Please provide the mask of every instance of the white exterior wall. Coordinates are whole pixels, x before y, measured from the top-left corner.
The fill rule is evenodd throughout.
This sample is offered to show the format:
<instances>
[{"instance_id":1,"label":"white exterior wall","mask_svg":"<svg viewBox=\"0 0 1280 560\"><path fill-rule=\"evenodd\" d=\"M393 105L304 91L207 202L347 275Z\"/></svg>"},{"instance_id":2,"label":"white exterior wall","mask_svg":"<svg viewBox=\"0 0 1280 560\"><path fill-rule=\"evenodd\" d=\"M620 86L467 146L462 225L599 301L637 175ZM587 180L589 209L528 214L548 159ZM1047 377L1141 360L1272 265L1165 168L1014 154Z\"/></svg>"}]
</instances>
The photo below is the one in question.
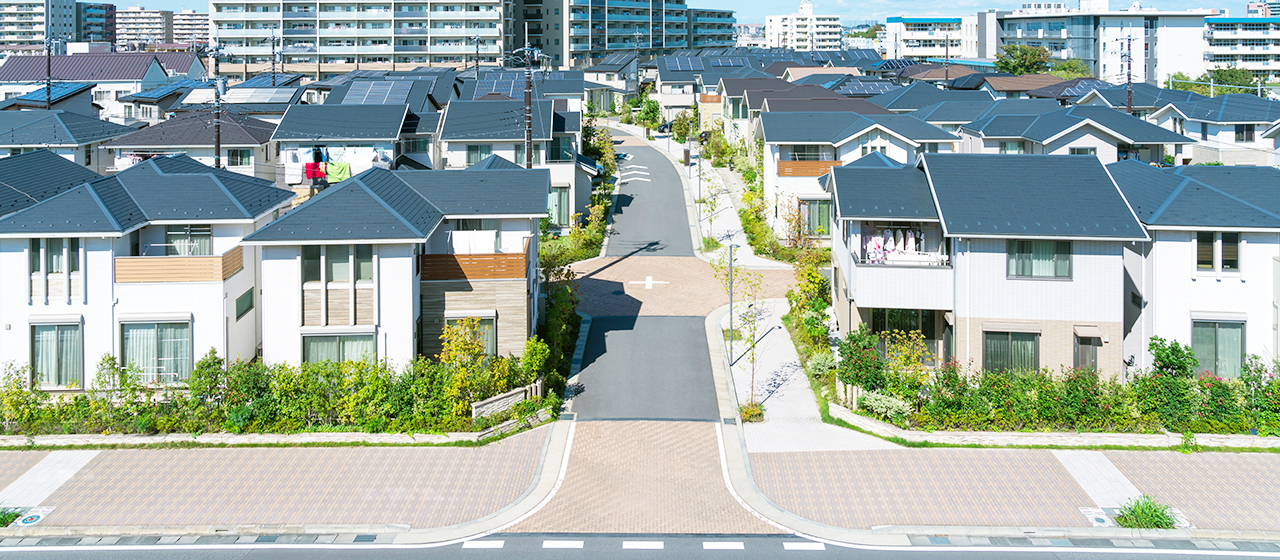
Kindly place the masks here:
<instances>
[{"instance_id":1,"label":"white exterior wall","mask_svg":"<svg viewBox=\"0 0 1280 560\"><path fill-rule=\"evenodd\" d=\"M375 245L376 312L377 316L376 334L378 357L389 359L393 367L399 368L411 362L417 354L414 325L419 313L420 304L416 298L420 283L416 274L413 246L408 244Z\"/></svg>"},{"instance_id":2,"label":"white exterior wall","mask_svg":"<svg viewBox=\"0 0 1280 560\"><path fill-rule=\"evenodd\" d=\"M299 246L263 246L262 250L261 273L261 301L258 306L261 312L263 360L267 363L280 363L297 364L302 362L301 329L302 315L301 251Z\"/></svg>"},{"instance_id":3,"label":"white exterior wall","mask_svg":"<svg viewBox=\"0 0 1280 560\"><path fill-rule=\"evenodd\" d=\"M1118 161L1117 143L1114 139L1091 127L1086 126L1078 129L1046 145L1032 144L1032 152L1037 154L1058 155L1070 155L1071 148L1094 148L1101 163L1105 165ZM995 151L998 153L998 143Z\"/></svg>"},{"instance_id":4,"label":"white exterior wall","mask_svg":"<svg viewBox=\"0 0 1280 560\"><path fill-rule=\"evenodd\" d=\"M271 156L275 144L269 143L261 146L223 146L223 157L222 162L226 169L233 172L274 181L276 177L276 162ZM137 154L185 154L203 164L213 167L214 161L214 151L212 147L175 147L168 149L151 148L143 149L117 148L113 159L113 165L116 170L122 170L134 165L134 161L127 156ZM226 165L228 161L226 151L231 149L252 149L251 164L246 166L234 165Z\"/></svg>"},{"instance_id":5,"label":"white exterior wall","mask_svg":"<svg viewBox=\"0 0 1280 560\"><path fill-rule=\"evenodd\" d=\"M1096 241L1072 241L1072 278L1068 280L1015 279L1008 277L1007 247L1005 239L965 239L954 243L961 249L955 254L956 314L961 316L1025 320L1120 322L1122 318L1123 277L1122 244L1118 242Z\"/></svg>"}]
</instances>

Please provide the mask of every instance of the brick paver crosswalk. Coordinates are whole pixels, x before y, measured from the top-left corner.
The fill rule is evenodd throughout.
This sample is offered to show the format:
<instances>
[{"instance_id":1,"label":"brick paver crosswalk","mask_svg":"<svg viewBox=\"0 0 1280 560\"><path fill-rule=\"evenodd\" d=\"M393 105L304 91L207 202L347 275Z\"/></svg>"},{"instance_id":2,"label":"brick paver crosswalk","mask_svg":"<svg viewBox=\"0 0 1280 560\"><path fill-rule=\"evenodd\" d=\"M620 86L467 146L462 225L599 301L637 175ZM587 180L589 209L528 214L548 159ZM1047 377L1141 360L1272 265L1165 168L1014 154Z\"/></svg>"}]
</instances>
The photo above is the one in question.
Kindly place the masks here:
<instances>
[{"instance_id":1,"label":"brick paver crosswalk","mask_svg":"<svg viewBox=\"0 0 1280 560\"><path fill-rule=\"evenodd\" d=\"M706 262L693 257L631 256L622 258L607 257L577 264L573 269L579 273L579 288L581 292L580 311L593 316L706 316L719 307L728 303L728 296ZM783 297L793 282L793 272L789 270L762 270L765 298ZM649 285L644 282L651 277L655 282Z\"/></svg>"}]
</instances>

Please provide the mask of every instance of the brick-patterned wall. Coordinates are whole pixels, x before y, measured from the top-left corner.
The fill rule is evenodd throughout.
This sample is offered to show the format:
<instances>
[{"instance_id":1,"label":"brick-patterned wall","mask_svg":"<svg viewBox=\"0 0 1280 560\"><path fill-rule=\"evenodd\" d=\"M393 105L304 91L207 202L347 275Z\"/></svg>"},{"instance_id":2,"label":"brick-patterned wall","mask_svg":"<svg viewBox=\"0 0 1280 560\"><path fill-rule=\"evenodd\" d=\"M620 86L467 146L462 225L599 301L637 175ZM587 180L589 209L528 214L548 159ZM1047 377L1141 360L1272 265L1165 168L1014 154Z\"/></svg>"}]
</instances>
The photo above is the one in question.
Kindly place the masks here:
<instances>
[{"instance_id":1,"label":"brick-patterned wall","mask_svg":"<svg viewBox=\"0 0 1280 560\"><path fill-rule=\"evenodd\" d=\"M1074 326L1079 325L1097 326L1102 332L1105 340L1098 350L1099 371L1105 376L1118 376L1122 373L1123 349L1123 329L1121 323L1094 323L1063 321L1027 321L1006 319L957 317L955 326L956 358L976 370L983 366L983 323L1001 322L1006 323L1034 323L1040 326L1040 366L1056 372L1062 367L1071 368L1074 362Z\"/></svg>"},{"instance_id":2,"label":"brick-patterned wall","mask_svg":"<svg viewBox=\"0 0 1280 560\"><path fill-rule=\"evenodd\" d=\"M496 310L497 350L499 355L521 355L528 334L528 300L525 278L512 280L467 281L463 280L421 282L421 306L420 351L423 356L432 357L438 355L441 349L440 338L446 317L452 312L471 310Z\"/></svg>"}]
</instances>

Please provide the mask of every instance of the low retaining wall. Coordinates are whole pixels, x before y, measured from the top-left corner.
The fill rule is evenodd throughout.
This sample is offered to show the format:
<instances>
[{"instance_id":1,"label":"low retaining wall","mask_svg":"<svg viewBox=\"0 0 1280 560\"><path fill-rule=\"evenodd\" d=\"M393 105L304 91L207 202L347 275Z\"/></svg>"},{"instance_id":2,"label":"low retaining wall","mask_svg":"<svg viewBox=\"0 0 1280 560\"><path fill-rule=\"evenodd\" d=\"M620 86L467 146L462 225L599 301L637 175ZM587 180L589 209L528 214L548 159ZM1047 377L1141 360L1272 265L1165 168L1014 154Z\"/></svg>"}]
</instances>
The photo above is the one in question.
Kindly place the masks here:
<instances>
[{"instance_id":1,"label":"low retaining wall","mask_svg":"<svg viewBox=\"0 0 1280 560\"><path fill-rule=\"evenodd\" d=\"M503 412L526 400L541 397L543 393L543 380L539 379L532 384L514 389L505 393L480 401L471 404L472 416L475 419Z\"/></svg>"}]
</instances>

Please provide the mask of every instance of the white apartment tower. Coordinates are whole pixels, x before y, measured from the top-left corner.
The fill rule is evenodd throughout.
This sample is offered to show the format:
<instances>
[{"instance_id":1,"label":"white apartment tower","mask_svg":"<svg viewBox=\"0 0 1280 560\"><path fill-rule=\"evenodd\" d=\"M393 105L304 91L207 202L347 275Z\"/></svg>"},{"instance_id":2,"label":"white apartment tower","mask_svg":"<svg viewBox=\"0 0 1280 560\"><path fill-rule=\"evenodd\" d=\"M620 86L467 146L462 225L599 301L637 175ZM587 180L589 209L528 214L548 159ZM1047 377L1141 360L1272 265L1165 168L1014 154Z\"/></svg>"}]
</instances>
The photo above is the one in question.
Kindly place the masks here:
<instances>
[{"instance_id":1,"label":"white apartment tower","mask_svg":"<svg viewBox=\"0 0 1280 560\"><path fill-rule=\"evenodd\" d=\"M150 10L140 7L130 7L116 12L116 45L141 44L170 43L174 42L173 25L173 12L164 10Z\"/></svg>"},{"instance_id":2,"label":"white apartment tower","mask_svg":"<svg viewBox=\"0 0 1280 560\"><path fill-rule=\"evenodd\" d=\"M959 17L887 17L885 27L878 36L880 50L885 59L905 58L923 60L934 58L972 58L977 56L978 47L977 16Z\"/></svg>"},{"instance_id":3,"label":"white apartment tower","mask_svg":"<svg viewBox=\"0 0 1280 560\"><path fill-rule=\"evenodd\" d=\"M198 13L193 10L183 10L173 14L173 37L175 42L209 44L209 15L205 13Z\"/></svg>"},{"instance_id":4,"label":"white apartment tower","mask_svg":"<svg viewBox=\"0 0 1280 560\"><path fill-rule=\"evenodd\" d=\"M210 0L212 42L223 47L227 57L222 60L221 71L224 75L251 75L270 70L273 56L272 37L277 41L278 70L307 74L321 79L359 69L376 70L411 70L419 66L472 64L479 57L482 63L495 63L510 46L504 32L511 17L509 0L470 0L342 1L304 2L280 0Z\"/></svg>"},{"instance_id":5,"label":"white apartment tower","mask_svg":"<svg viewBox=\"0 0 1280 560\"><path fill-rule=\"evenodd\" d=\"M831 15L814 15L811 0L802 0L798 13L788 15L766 16L765 35L769 48L790 48L798 51L837 50L841 48L841 40L843 32L839 16Z\"/></svg>"},{"instance_id":6,"label":"white apartment tower","mask_svg":"<svg viewBox=\"0 0 1280 560\"><path fill-rule=\"evenodd\" d=\"M46 40L45 30L47 24L55 39L65 39L75 33L75 19L76 4L73 0L35 0L5 0L0 3L0 45L24 45L42 48ZM50 12L46 15L46 6ZM55 53L59 52L55 45Z\"/></svg>"}]
</instances>

